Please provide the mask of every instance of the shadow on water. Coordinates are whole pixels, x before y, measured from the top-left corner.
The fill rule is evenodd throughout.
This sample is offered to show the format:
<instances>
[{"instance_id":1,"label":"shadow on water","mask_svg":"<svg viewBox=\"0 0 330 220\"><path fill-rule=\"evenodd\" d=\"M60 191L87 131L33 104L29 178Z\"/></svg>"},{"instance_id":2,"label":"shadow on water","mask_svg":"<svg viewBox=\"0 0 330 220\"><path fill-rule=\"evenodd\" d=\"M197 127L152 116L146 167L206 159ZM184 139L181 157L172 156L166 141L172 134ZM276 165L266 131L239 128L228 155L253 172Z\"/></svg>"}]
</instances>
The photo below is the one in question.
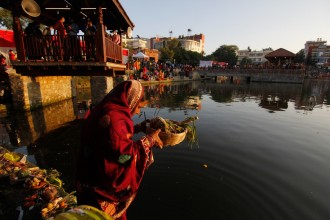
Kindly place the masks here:
<instances>
[{"instance_id":1,"label":"shadow on water","mask_svg":"<svg viewBox=\"0 0 330 220\"><path fill-rule=\"evenodd\" d=\"M63 172L63 178L66 183L71 183L74 169L74 161L72 161L73 156L79 144L80 129L84 115L88 108L90 91L78 91L76 98L67 100L32 111L26 112L13 110L10 104L6 105L1 114L0 121L0 126L1 144L10 150L22 153L28 155L28 160L45 169L57 167L60 172Z\"/></svg>"},{"instance_id":2,"label":"shadow on water","mask_svg":"<svg viewBox=\"0 0 330 220\"><path fill-rule=\"evenodd\" d=\"M204 136L199 136L199 141L204 144L204 149L192 149L188 152L181 147L165 149L161 152L156 151L157 161L151 168L142 184L141 190L128 213L129 219L138 219L143 216L147 219L157 216L161 219L180 219L187 217L194 219L202 219L207 216L213 219L239 219L248 213L247 219L252 216L265 218L267 214L271 213L277 216L282 214L281 219L291 215L286 213L274 214L277 206L283 206L276 203L273 210L268 213L258 209L254 206L248 211L249 206L241 207L242 201L248 202L247 197L241 197L240 190L245 187L233 171L235 168L239 172L251 172L238 165L246 158L236 158L235 152L236 148L231 148L223 152L203 152L209 147L219 148L208 135L220 127L212 126L213 121L220 115L209 107L213 105L209 99L218 104L229 106L239 103L252 103L256 111L262 109L271 114L288 111L291 102L296 111L311 112L318 108L329 108L330 98L330 82L313 80L300 84L269 84L265 83L237 84L221 84L213 82L201 81L145 86L145 94L150 103L148 107L144 110L148 119L158 115L175 120L180 120L187 115L197 114L204 115L204 119L199 120L201 132ZM73 183L75 172L75 155L80 143L80 132L84 121L83 117L90 103L90 93L86 91L78 91L75 99L65 101L30 112L2 111L0 119L0 134L2 138L2 144L13 150L26 153L32 161L42 168L54 168L61 172L67 191L74 190ZM222 166L206 169L199 171L202 158L207 161L217 161L221 159ZM253 183L254 174L246 174L249 179L243 181L249 184ZM223 180L227 172L232 176L232 184ZM140 122L144 118L134 117L134 122ZM217 196L213 202L211 194L218 195L222 194L221 198ZM256 190L261 186L254 185L251 189ZM226 170L227 165L233 170ZM260 197L257 204L262 204ZM239 212L240 207L242 211L241 216ZM256 196L252 190L251 195ZM220 142L226 142L225 138ZM270 217L267 219L277 219ZM172 215L176 212L177 216ZM222 218L218 217L222 214Z\"/></svg>"}]
</instances>

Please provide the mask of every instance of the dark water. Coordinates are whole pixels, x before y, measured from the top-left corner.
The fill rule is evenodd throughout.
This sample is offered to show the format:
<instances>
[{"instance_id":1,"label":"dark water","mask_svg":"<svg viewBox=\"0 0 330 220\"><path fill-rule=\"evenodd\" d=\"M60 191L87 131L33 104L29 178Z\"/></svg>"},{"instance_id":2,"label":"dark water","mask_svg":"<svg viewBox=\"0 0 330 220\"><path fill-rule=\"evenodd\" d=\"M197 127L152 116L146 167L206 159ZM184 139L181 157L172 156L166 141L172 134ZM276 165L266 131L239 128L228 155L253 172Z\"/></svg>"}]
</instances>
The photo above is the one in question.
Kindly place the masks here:
<instances>
[{"instance_id":1,"label":"dark water","mask_svg":"<svg viewBox=\"0 0 330 220\"><path fill-rule=\"evenodd\" d=\"M320 81L314 80L299 84L219 84L212 82L193 82L168 85L155 85L146 87L146 92L151 104L144 111L147 118L158 116L181 121L188 116L198 115L199 119L196 124L199 144L191 146L184 142L177 146L154 150L155 162L146 173L137 197L128 211L128 219L208 219L239 220L243 219L262 220L292 219L303 220L330 220L330 107L330 81ZM68 191L73 190L72 181L74 177L74 164L76 148L79 144L79 133L85 108L84 104L75 104L89 99L88 93L80 92L75 100L62 103L38 112L24 114L11 112L2 116L2 142L10 148L29 153L29 158L43 168L57 168L62 174ZM134 116L134 122L140 122L145 118Z\"/></svg>"}]
</instances>

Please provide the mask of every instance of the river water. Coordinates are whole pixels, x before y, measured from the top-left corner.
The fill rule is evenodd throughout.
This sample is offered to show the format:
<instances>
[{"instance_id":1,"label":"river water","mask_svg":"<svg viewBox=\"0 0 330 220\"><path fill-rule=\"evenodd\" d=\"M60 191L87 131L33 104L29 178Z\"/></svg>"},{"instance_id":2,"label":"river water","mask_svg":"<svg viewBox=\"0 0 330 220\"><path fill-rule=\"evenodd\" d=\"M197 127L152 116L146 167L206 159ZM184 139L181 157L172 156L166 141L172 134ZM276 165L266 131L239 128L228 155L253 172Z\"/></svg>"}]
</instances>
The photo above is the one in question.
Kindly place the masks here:
<instances>
[{"instance_id":1,"label":"river water","mask_svg":"<svg viewBox=\"0 0 330 220\"><path fill-rule=\"evenodd\" d=\"M134 121L139 122L146 118L158 116L180 121L189 116L199 116L196 125L198 144L190 145L185 141L178 145L154 150L155 161L146 172L137 197L128 211L128 219L213 219L234 220L239 219L266 220L330 220L330 128L330 81L311 80L301 84L253 83L247 84L221 83L202 81L145 86L146 94L151 104L144 109L142 116L134 116ZM76 99L45 108L41 110L24 114L9 110L1 115L1 126L2 144L13 150L28 154L28 158L43 168L55 168L61 172L68 191L73 190L75 152L79 145L80 129L89 96L89 92L79 91Z\"/></svg>"}]
</instances>

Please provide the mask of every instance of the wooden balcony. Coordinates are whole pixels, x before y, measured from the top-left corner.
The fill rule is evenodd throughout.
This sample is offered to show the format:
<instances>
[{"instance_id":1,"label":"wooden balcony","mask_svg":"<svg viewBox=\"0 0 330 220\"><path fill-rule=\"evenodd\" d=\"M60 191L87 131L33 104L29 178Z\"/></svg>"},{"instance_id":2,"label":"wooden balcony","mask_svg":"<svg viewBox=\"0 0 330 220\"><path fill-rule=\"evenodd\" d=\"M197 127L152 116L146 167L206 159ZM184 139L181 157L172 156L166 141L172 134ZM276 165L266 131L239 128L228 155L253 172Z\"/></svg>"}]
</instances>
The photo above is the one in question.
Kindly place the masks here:
<instances>
[{"instance_id":1,"label":"wooden balcony","mask_svg":"<svg viewBox=\"0 0 330 220\"><path fill-rule=\"evenodd\" d=\"M87 76L107 75L111 76L124 74L126 66L122 62L122 47L106 37L102 38L102 42L98 41L97 36L83 36L85 35L70 36L48 35L39 37L22 35L23 53L23 59L14 62L13 66L19 74L32 76L49 75L89 75ZM102 48L99 52L96 48Z\"/></svg>"}]
</instances>

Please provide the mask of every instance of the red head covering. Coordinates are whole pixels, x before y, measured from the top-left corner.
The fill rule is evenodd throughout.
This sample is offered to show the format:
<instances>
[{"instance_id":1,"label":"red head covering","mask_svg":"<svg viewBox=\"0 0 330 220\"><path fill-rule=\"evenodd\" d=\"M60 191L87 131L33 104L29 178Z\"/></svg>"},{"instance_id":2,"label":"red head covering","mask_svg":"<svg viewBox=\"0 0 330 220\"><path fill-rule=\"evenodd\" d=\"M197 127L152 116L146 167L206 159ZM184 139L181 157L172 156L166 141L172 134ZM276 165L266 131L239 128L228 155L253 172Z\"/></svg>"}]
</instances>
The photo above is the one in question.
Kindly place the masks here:
<instances>
[{"instance_id":1,"label":"red head covering","mask_svg":"<svg viewBox=\"0 0 330 220\"><path fill-rule=\"evenodd\" d=\"M143 97L144 95L144 90L142 85L139 81L135 80L128 80L121 83L117 86L101 101L100 105L103 106L103 107L106 112L110 111L114 109L128 112L130 114L132 113L135 108L136 108Z\"/></svg>"},{"instance_id":2,"label":"red head covering","mask_svg":"<svg viewBox=\"0 0 330 220\"><path fill-rule=\"evenodd\" d=\"M103 113L104 114L113 110L121 111L124 112L131 117L134 110L138 105L141 100L143 99L144 95L144 90L142 85L139 81L135 80L128 80L121 83L114 88L111 92L106 95L103 99L93 110L93 115L98 115ZM86 113L85 118L89 117L90 111Z\"/></svg>"}]
</instances>

